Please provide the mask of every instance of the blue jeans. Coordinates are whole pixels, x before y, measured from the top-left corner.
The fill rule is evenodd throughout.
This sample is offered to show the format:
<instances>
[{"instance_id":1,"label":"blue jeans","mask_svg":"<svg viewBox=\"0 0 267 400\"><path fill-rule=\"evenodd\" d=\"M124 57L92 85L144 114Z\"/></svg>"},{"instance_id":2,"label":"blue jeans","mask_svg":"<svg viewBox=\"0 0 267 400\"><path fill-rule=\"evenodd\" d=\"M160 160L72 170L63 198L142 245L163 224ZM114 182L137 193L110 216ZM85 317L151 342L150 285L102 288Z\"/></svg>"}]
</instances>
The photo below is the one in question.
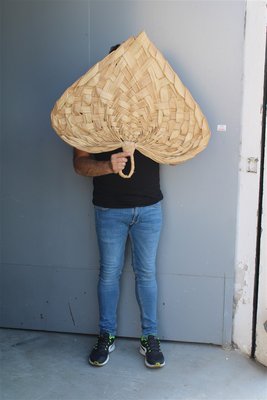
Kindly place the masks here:
<instances>
[{"instance_id":1,"label":"blue jeans","mask_svg":"<svg viewBox=\"0 0 267 400\"><path fill-rule=\"evenodd\" d=\"M146 335L150 334L157 335L157 292L156 269L156 257L160 234L162 221L162 217L161 202L149 206L130 208L104 208L95 206L95 211L96 229L100 254L100 269L98 285L99 317L100 315L99 324L100 332L108 332L113 335L116 335L117 325L117 308L120 291L119 287L120 278L124 264L125 247L128 235L130 237L132 253L132 263L135 276L135 291L140 310L142 331L142 335Z\"/></svg>"}]
</instances>

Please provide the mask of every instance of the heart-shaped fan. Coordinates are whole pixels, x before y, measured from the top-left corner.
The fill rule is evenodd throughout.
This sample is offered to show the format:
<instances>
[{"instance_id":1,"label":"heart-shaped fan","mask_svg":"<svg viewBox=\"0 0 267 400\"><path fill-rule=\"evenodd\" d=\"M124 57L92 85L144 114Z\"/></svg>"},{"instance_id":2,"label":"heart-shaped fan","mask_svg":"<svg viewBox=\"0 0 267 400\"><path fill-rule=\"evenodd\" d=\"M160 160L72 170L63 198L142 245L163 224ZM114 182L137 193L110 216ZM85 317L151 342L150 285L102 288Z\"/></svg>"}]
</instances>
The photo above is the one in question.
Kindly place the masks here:
<instances>
[{"instance_id":1,"label":"heart-shaped fan","mask_svg":"<svg viewBox=\"0 0 267 400\"><path fill-rule=\"evenodd\" d=\"M137 37L131 37L94 66L67 89L56 103L51 113L52 126L60 137L66 142L72 146L90 153L100 153L120 148L131 153L131 170L129 175L120 172L121 177L128 178L134 173L134 152L137 148L141 153L159 163L166 164L178 164L192 158L207 147L210 136L210 132L208 124L198 105L164 57L148 38L145 32L141 32Z\"/></svg>"}]
</instances>

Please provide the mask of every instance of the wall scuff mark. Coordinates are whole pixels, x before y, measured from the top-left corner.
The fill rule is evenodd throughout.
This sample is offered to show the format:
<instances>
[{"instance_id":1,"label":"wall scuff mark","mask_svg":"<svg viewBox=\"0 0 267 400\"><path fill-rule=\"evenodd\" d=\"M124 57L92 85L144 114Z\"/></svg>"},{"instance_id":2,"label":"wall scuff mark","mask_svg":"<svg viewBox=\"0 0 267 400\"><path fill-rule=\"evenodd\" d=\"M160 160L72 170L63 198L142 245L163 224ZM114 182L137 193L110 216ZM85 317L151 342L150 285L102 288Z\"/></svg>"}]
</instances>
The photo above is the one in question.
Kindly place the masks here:
<instances>
[{"instance_id":1,"label":"wall scuff mark","mask_svg":"<svg viewBox=\"0 0 267 400\"><path fill-rule=\"evenodd\" d=\"M69 309L72 320L73 321L73 325L75 326L75 322L71 307L70 302L68 302Z\"/></svg>"},{"instance_id":2,"label":"wall scuff mark","mask_svg":"<svg viewBox=\"0 0 267 400\"><path fill-rule=\"evenodd\" d=\"M241 301L243 303L241 304L246 304L250 302L246 289L248 285L247 278L247 273L249 269L248 265L244 264L240 261L236 270L235 285L234 307L235 311Z\"/></svg>"}]
</instances>

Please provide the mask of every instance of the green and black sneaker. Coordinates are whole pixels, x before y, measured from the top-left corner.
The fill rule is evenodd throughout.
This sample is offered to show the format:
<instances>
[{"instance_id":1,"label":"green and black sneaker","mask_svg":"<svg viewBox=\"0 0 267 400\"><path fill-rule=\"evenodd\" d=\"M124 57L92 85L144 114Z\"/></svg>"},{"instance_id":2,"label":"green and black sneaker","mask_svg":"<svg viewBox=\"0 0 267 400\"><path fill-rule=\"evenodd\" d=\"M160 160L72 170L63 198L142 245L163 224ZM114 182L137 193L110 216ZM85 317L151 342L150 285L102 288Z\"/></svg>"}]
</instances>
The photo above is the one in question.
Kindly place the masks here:
<instances>
[{"instance_id":1,"label":"green and black sneaker","mask_svg":"<svg viewBox=\"0 0 267 400\"><path fill-rule=\"evenodd\" d=\"M109 353L115 350L115 346L114 342L115 340L115 336L110 335L110 334L106 332L104 333L103 333L98 336L98 340L96 344L93 348L89 357L89 362L91 365L98 366L102 366L106 364L109 360Z\"/></svg>"},{"instance_id":2,"label":"green and black sneaker","mask_svg":"<svg viewBox=\"0 0 267 400\"><path fill-rule=\"evenodd\" d=\"M140 342L141 342L140 349L140 353L145 356L145 365L150 368L159 368L164 366L165 362L163 354L161 351L160 346L160 342L158 338L152 335L147 335L149 336L142 336Z\"/></svg>"}]
</instances>

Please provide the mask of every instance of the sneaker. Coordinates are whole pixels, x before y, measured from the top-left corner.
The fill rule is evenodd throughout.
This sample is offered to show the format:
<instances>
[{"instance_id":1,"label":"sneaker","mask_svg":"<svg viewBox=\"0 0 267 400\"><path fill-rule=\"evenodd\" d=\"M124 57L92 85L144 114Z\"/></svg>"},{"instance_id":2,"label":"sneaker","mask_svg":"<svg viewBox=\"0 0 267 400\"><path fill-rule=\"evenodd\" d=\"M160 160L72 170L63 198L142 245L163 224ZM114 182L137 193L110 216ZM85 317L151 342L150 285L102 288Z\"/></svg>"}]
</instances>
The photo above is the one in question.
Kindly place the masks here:
<instances>
[{"instance_id":1,"label":"sneaker","mask_svg":"<svg viewBox=\"0 0 267 400\"><path fill-rule=\"evenodd\" d=\"M98 336L98 340L96 344L93 348L89 357L89 362L91 365L98 366L102 366L106 364L109 360L109 353L115 350L115 346L114 341L115 341L115 337L106 332Z\"/></svg>"},{"instance_id":2,"label":"sneaker","mask_svg":"<svg viewBox=\"0 0 267 400\"><path fill-rule=\"evenodd\" d=\"M150 336L142 336L140 342L141 342L140 349L140 353L145 356L145 365L150 368L159 368L164 366L165 362L163 354L161 351L160 347L160 343L159 339L152 335L148 335Z\"/></svg>"}]
</instances>

